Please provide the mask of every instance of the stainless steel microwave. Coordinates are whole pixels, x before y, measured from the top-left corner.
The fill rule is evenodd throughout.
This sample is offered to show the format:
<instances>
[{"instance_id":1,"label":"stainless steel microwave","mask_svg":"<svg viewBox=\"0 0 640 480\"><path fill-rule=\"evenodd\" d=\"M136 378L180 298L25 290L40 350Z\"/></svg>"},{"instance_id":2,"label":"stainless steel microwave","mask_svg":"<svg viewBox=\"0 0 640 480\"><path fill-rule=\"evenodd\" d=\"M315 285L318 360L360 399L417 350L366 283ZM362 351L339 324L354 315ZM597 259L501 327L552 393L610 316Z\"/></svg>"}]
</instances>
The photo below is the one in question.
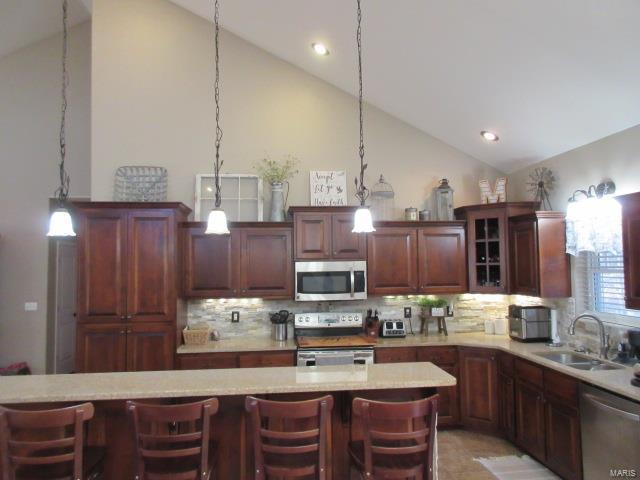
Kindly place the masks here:
<instances>
[{"instance_id":1,"label":"stainless steel microwave","mask_svg":"<svg viewBox=\"0 0 640 480\"><path fill-rule=\"evenodd\" d=\"M347 300L361 300L367 298L367 284L366 261L300 261L295 263L295 300L300 301L324 301Z\"/></svg>"}]
</instances>

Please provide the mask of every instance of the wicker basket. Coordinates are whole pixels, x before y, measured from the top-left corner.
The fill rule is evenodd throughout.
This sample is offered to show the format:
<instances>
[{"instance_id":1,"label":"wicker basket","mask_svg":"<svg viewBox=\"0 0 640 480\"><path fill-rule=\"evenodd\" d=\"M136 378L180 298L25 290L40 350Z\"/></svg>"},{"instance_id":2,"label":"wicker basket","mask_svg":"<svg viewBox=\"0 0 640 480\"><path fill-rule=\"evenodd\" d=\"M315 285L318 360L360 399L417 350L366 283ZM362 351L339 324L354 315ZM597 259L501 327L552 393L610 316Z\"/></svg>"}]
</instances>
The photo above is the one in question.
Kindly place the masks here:
<instances>
[{"instance_id":1,"label":"wicker basket","mask_svg":"<svg viewBox=\"0 0 640 480\"><path fill-rule=\"evenodd\" d=\"M183 337L185 345L204 345L209 341L210 331L210 327L205 323L203 324L199 324L188 326L183 329Z\"/></svg>"}]
</instances>

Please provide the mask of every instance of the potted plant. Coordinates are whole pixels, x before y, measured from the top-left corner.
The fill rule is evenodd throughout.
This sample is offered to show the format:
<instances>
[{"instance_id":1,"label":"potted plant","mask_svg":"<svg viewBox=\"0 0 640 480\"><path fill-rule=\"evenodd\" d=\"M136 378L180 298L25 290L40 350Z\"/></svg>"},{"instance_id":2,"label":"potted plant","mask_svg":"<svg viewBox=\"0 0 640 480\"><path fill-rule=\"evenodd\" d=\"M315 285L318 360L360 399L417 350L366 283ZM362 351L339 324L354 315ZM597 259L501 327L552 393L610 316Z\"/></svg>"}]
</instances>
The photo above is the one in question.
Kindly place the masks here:
<instances>
[{"instance_id":1,"label":"potted plant","mask_svg":"<svg viewBox=\"0 0 640 480\"><path fill-rule=\"evenodd\" d=\"M448 306L448 302L444 299L423 297L417 302L422 309L422 314L426 316L437 317L445 317L447 313L446 307Z\"/></svg>"},{"instance_id":2,"label":"potted plant","mask_svg":"<svg viewBox=\"0 0 640 480\"><path fill-rule=\"evenodd\" d=\"M256 163L254 167L260 177L271 186L271 208L269 220L274 221L284 221L285 217L284 211L286 202L283 192L283 184L287 183L287 196L288 198L289 185L288 180L298 173L297 167L299 162L297 158L291 155L286 155L280 160L273 160L268 157L263 158Z\"/></svg>"}]
</instances>

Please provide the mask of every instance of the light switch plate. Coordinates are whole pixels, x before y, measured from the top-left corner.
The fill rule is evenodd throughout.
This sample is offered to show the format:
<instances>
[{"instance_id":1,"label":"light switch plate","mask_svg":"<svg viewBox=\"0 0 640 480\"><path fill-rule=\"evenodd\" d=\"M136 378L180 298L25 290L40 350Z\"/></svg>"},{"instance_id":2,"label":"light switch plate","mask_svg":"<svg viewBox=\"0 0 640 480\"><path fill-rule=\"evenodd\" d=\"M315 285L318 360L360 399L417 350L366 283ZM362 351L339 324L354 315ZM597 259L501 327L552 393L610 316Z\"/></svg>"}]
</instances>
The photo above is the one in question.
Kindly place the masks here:
<instances>
[{"instance_id":1,"label":"light switch plate","mask_svg":"<svg viewBox=\"0 0 640 480\"><path fill-rule=\"evenodd\" d=\"M404 307L404 318L407 319L411 318L412 316L411 307Z\"/></svg>"},{"instance_id":2,"label":"light switch plate","mask_svg":"<svg viewBox=\"0 0 640 480\"><path fill-rule=\"evenodd\" d=\"M238 311L232 311L231 318L231 322L234 323L239 323L240 319L240 312Z\"/></svg>"},{"instance_id":3,"label":"light switch plate","mask_svg":"<svg viewBox=\"0 0 640 480\"><path fill-rule=\"evenodd\" d=\"M36 302L25 302L24 306L24 310L27 311L37 311L38 309L38 303Z\"/></svg>"}]
</instances>

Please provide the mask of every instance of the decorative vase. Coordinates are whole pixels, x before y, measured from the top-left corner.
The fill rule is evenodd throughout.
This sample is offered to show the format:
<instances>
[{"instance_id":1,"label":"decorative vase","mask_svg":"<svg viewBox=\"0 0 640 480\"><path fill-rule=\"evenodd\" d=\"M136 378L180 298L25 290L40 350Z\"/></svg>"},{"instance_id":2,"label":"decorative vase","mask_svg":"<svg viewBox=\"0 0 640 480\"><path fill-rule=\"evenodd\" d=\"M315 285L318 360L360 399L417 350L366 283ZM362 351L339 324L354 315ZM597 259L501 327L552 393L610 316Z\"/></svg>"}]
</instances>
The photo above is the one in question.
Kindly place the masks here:
<instances>
[{"instance_id":1,"label":"decorative vase","mask_svg":"<svg viewBox=\"0 0 640 480\"><path fill-rule=\"evenodd\" d=\"M271 204L270 221L280 222L284 221L285 217L284 212L284 205L283 182L275 182L271 184Z\"/></svg>"}]
</instances>

